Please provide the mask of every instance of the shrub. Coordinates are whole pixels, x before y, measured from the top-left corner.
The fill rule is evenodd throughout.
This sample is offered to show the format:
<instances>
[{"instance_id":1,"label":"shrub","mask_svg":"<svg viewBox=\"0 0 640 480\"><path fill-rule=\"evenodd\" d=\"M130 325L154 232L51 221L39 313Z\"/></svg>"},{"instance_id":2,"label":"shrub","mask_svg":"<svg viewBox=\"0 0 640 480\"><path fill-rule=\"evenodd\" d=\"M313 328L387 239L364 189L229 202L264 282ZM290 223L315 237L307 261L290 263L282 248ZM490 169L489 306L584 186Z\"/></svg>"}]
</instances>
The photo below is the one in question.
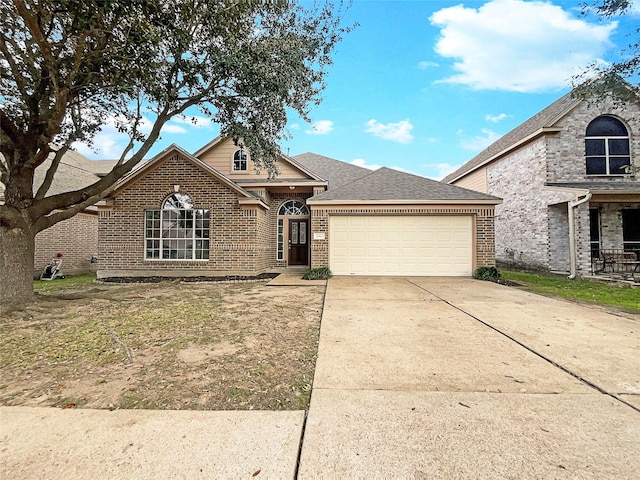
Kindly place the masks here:
<instances>
[{"instance_id":1,"label":"shrub","mask_svg":"<svg viewBox=\"0 0 640 480\"><path fill-rule=\"evenodd\" d=\"M473 274L473 277L480 280L496 281L501 278L501 274L499 270L495 267L478 267Z\"/></svg>"},{"instance_id":2,"label":"shrub","mask_svg":"<svg viewBox=\"0 0 640 480\"><path fill-rule=\"evenodd\" d=\"M333 275L328 267L321 267L319 268L312 269L303 276L303 279L308 280L324 280L329 278Z\"/></svg>"}]
</instances>

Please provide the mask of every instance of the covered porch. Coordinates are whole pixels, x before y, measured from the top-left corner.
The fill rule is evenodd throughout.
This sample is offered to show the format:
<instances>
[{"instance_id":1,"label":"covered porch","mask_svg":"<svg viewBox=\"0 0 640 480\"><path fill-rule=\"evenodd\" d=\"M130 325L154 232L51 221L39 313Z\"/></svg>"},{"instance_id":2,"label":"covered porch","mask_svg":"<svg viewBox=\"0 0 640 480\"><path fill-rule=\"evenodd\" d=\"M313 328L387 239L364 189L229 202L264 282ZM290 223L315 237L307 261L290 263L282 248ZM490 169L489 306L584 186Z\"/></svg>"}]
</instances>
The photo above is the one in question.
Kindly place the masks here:
<instances>
[{"instance_id":1,"label":"covered porch","mask_svg":"<svg viewBox=\"0 0 640 480\"><path fill-rule=\"evenodd\" d=\"M632 281L640 280L640 181L633 180L623 182L599 182L560 184L547 184L551 189L574 193L574 200L549 206L549 222L552 233L550 241L551 250L550 263L558 266L565 265L573 258L575 262L575 273L580 276L592 275Z\"/></svg>"}]
</instances>

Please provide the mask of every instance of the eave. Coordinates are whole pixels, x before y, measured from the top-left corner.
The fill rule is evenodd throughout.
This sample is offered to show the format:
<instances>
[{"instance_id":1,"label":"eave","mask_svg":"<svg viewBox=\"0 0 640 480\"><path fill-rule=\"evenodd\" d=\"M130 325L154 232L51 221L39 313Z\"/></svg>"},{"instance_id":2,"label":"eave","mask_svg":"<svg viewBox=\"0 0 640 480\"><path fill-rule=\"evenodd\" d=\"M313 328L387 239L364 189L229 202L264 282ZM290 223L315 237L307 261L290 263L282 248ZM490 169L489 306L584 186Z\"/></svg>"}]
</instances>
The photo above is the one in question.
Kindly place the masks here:
<instances>
[{"instance_id":1,"label":"eave","mask_svg":"<svg viewBox=\"0 0 640 480\"><path fill-rule=\"evenodd\" d=\"M484 166L504 156L530 142L542 136L549 134L553 134L561 132L563 128L557 127L544 127L537 130L531 134L510 145L509 147L495 154L476 166L469 170L448 181L449 184L453 184L457 181L474 172Z\"/></svg>"},{"instance_id":2,"label":"eave","mask_svg":"<svg viewBox=\"0 0 640 480\"><path fill-rule=\"evenodd\" d=\"M306 201L307 205L319 206L360 205L374 205L378 206L393 205L494 205L501 204L502 200L497 199L453 200L374 200L314 200L311 198Z\"/></svg>"}]
</instances>

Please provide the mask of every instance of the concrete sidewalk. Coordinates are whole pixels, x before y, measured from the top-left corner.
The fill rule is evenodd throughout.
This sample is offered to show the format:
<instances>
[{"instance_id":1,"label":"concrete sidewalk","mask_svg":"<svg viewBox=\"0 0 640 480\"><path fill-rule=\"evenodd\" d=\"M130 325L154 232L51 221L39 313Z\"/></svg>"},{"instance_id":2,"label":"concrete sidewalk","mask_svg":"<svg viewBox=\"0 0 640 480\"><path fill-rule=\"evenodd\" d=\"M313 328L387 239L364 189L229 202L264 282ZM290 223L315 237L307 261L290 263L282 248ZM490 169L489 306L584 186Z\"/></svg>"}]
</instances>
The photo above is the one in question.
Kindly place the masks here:
<instances>
[{"instance_id":1,"label":"concrete sidewalk","mask_svg":"<svg viewBox=\"0 0 640 480\"><path fill-rule=\"evenodd\" d=\"M258 478L294 478L304 417L304 411L287 412L245 411L212 412L196 411L102 410L65 410L50 408L16 407L0 407L0 447L1 465L0 476L3 480L44 479L87 480L92 479L147 479L151 480L170 479Z\"/></svg>"},{"instance_id":2,"label":"concrete sidewalk","mask_svg":"<svg viewBox=\"0 0 640 480\"><path fill-rule=\"evenodd\" d=\"M322 477L457 478L491 479L500 478L637 478L640 466L640 412L586 384L533 352L545 347L550 358L556 357L585 377L617 393L634 397L632 391L640 386L640 322L485 282L468 279L337 278L329 281L322 324L319 353L310 410L304 435L299 478ZM477 320L510 332L510 338ZM535 347L530 350L517 343L516 338Z\"/></svg>"}]
</instances>

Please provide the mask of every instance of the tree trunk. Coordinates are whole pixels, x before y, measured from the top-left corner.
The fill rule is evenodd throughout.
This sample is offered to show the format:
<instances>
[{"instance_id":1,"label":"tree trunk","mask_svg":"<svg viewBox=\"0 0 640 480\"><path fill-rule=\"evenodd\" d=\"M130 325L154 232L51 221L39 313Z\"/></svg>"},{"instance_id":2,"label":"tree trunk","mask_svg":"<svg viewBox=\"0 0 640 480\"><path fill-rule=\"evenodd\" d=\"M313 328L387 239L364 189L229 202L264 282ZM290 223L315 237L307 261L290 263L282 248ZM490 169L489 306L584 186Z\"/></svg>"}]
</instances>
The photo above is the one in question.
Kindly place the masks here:
<instances>
[{"instance_id":1,"label":"tree trunk","mask_svg":"<svg viewBox=\"0 0 640 480\"><path fill-rule=\"evenodd\" d=\"M16 306L23 305L33 300L34 296L33 285L34 270L35 230L26 222L21 222L22 224L13 228L9 228L5 226L0 226L0 310L8 309Z\"/></svg>"}]
</instances>

